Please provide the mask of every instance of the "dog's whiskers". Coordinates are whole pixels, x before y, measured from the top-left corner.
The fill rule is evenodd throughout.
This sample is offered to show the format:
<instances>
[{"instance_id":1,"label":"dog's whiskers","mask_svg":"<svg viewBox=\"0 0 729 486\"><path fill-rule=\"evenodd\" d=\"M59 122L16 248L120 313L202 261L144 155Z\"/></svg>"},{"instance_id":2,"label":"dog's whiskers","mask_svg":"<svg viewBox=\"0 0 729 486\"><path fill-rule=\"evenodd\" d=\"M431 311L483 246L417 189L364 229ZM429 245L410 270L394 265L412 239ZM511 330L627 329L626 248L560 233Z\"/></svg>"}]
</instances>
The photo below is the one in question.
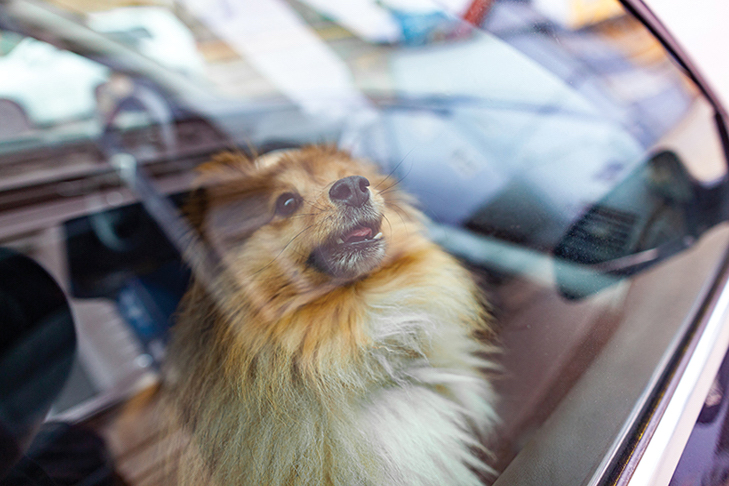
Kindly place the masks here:
<instances>
[{"instance_id":1,"label":"dog's whiskers","mask_svg":"<svg viewBox=\"0 0 729 486\"><path fill-rule=\"evenodd\" d=\"M301 231L290 240L286 244L279 252L269 263L265 265L260 269L251 275L256 275L264 270L273 264L284 252L291 244L295 240L315 225L313 224L308 226Z\"/></svg>"},{"instance_id":2,"label":"dog's whiskers","mask_svg":"<svg viewBox=\"0 0 729 486\"><path fill-rule=\"evenodd\" d=\"M383 218L387 223L390 229L390 233L392 234L393 232L392 225L389 219L386 215L383 214Z\"/></svg>"},{"instance_id":3,"label":"dog's whiskers","mask_svg":"<svg viewBox=\"0 0 729 486\"><path fill-rule=\"evenodd\" d=\"M306 200L302 201L306 204L307 204L313 208L321 212L325 212L330 210L330 208L328 208L322 207L317 204L314 202Z\"/></svg>"},{"instance_id":4,"label":"dog's whiskers","mask_svg":"<svg viewBox=\"0 0 729 486\"><path fill-rule=\"evenodd\" d=\"M400 218L403 225L407 226L407 223L405 219L404 214L406 217L407 213L401 207L394 203L390 203L389 206L390 207L397 213Z\"/></svg>"},{"instance_id":5,"label":"dog's whiskers","mask_svg":"<svg viewBox=\"0 0 729 486\"><path fill-rule=\"evenodd\" d=\"M414 167L411 165L407 172L401 177L391 184L379 192L382 196L383 195L389 192L395 188L408 176L412 169Z\"/></svg>"},{"instance_id":6,"label":"dog's whiskers","mask_svg":"<svg viewBox=\"0 0 729 486\"><path fill-rule=\"evenodd\" d=\"M322 213L298 213L291 216L288 216L288 219L294 219L306 217L317 216L321 214Z\"/></svg>"},{"instance_id":7,"label":"dog's whiskers","mask_svg":"<svg viewBox=\"0 0 729 486\"><path fill-rule=\"evenodd\" d=\"M413 148L400 160L386 176L385 178L381 180L378 184L373 187L376 189L382 184L390 178L404 162L409 155L413 152L414 148ZM395 185L402 181L403 177L395 183ZM384 190L388 190L387 189L393 186L389 186ZM408 175L409 173L411 171L408 171ZM412 164L411 167L412 170Z\"/></svg>"},{"instance_id":8,"label":"dog's whiskers","mask_svg":"<svg viewBox=\"0 0 729 486\"><path fill-rule=\"evenodd\" d=\"M398 215L402 223L408 234L410 234L410 226L406 221L406 219L409 219L406 212L396 204L392 203L388 204Z\"/></svg>"}]
</instances>

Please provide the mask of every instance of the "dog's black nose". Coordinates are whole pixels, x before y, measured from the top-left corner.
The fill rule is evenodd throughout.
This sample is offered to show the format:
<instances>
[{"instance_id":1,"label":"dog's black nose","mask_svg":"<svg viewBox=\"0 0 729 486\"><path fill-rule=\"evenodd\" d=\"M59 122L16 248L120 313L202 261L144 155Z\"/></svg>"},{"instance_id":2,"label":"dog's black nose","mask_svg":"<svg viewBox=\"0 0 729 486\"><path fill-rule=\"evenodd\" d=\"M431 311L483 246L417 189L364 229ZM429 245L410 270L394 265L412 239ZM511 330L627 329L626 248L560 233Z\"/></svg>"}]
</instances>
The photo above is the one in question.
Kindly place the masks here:
<instances>
[{"instance_id":1,"label":"dog's black nose","mask_svg":"<svg viewBox=\"0 0 729 486\"><path fill-rule=\"evenodd\" d=\"M334 202L340 204L345 204L354 207L362 207L369 199L370 194L367 188L371 184L365 177L359 176L350 176L341 179L334 183L329 192L330 199Z\"/></svg>"}]
</instances>

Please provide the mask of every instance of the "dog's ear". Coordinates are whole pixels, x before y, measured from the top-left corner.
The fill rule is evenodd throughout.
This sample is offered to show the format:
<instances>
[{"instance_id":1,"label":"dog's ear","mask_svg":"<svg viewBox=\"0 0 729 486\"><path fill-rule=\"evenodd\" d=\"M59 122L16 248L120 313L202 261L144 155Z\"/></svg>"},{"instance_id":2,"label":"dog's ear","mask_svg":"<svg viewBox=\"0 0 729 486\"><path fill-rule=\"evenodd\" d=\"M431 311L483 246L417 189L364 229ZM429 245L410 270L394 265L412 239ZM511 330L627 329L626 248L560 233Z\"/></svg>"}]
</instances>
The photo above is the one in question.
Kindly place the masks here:
<instances>
[{"instance_id":1,"label":"dog's ear","mask_svg":"<svg viewBox=\"0 0 729 486\"><path fill-rule=\"evenodd\" d=\"M205 233L203 225L210 206L210 199L213 195L213 188L224 183L248 177L255 170L252 160L242 153L223 152L215 155L208 161L196 166L196 177L193 183L194 187L182 208L183 213L198 232L204 239Z\"/></svg>"},{"instance_id":2,"label":"dog's ear","mask_svg":"<svg viewBox=\"0 0 729 486\"><path fill-rule=\"evenodd\" d=\"M215 201L215 187L199 187L191 192L189 197L182 209L190 224L194 228L201 239L211 245L220 254L226 253L236 246L241 244L254 232L261 227L270 222L273 216L269 207L267 193L252 193L242 194L237 198L227 198L223 201Z\"/></svg>"},{"instance_id":3,"label":"dog's ear","mask_svg":"<svg viewBox=\"0 0 729 486\"><path fill-rule=\"evenodd\" d=\"M240 152L236 153L230 152L222 152L215 155L208 161L197 166L196 170L198 177L202 184L220 181L233 177L238 177L250 175L254 171L255 167L252 159Z\"/></svg>"},{"instance_id":4,"label":"dog's ear","mask_svg":"<svg viewBox=\"0 0 729 486\"><path fill-rule=\"evenodd\" d=\"M206 239L220 252L226 253L236 246L241 244L257 230L271 221L273 215L268 203L268 193L248 193L240 197L210 204L206 211L205 217L201 227Z\"/></svg>"}]
</instances>

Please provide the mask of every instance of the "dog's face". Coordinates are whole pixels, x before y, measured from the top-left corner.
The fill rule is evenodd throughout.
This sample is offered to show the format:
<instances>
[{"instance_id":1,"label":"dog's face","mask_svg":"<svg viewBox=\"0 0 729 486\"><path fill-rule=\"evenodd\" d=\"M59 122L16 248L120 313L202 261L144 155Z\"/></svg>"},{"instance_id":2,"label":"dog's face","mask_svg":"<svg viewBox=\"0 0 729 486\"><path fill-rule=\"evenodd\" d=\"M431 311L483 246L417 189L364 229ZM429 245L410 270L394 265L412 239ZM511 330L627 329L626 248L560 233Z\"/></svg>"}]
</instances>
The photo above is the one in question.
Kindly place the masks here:
<instances>
[{"instance_id":1,"label":"dog's face","mask_svg":"<svg viewBox=\"0 0 729 486\"><path fill-rule=\"evenodd\" d=\"M418 213L394 187L397 181L380 174L375 167L355 161L342 152L320 147L310 147L263 157L253 162L229 154L213 161L207 170L219 184L208 187L205 207L199 225L204 235L241 280L253 278L257 280L286 278L287 283L296 280L346 282L364 277L381 266L395 243L417 228Z\"/></svg>"}]
</instances>

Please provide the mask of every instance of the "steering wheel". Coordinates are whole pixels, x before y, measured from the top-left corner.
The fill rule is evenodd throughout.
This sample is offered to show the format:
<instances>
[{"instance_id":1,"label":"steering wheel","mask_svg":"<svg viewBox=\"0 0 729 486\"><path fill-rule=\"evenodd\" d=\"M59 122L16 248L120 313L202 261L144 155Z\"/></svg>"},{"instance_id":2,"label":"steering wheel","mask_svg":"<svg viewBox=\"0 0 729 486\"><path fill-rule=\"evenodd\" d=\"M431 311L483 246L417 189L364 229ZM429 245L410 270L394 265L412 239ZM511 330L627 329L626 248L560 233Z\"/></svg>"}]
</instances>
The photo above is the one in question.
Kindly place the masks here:
<instances>
[{"instance_id":1,"label":"steering wheel","mask_svg":"<svg viewBox=\"0 0 729 486\"><path fill-rule=\"evenodd\" d=\"M137 159L147 159L176 153L178 141L174 115L167 101L155 89L135 81L129 90L119 99L105 116L103 122L103 131L100 139L101 149L108 159L119 153L129 153ZM147 220L139 215L143 212L140 208L126 208L126 210L109 210L89 215L91 226L97 238L107 247L118 252L128 252L143 244L148 228ZM104 96L103 87L96 91L98 97Z\"/></svg>"},{"instance_id":2,"label":"steering wheel","mask_svg":"<svg viewBox=\"0 0 729 486\"><path fill-rule=\"evenodd\" d=\"M118 98L113 107L103 118L103 132L101 138L102 151L109 157L118 152L127 152L138 158L145 158L167 154L175 152L178 142L174 115L170 106L163 96L151 87L135 81L129 90ZM97 96L101 97L105 94L103 85L98 91ZM152 147L156 148L155 153L149 153ZM110 93L113 98L115 93Z\"/></svg>"}]
</instances>

